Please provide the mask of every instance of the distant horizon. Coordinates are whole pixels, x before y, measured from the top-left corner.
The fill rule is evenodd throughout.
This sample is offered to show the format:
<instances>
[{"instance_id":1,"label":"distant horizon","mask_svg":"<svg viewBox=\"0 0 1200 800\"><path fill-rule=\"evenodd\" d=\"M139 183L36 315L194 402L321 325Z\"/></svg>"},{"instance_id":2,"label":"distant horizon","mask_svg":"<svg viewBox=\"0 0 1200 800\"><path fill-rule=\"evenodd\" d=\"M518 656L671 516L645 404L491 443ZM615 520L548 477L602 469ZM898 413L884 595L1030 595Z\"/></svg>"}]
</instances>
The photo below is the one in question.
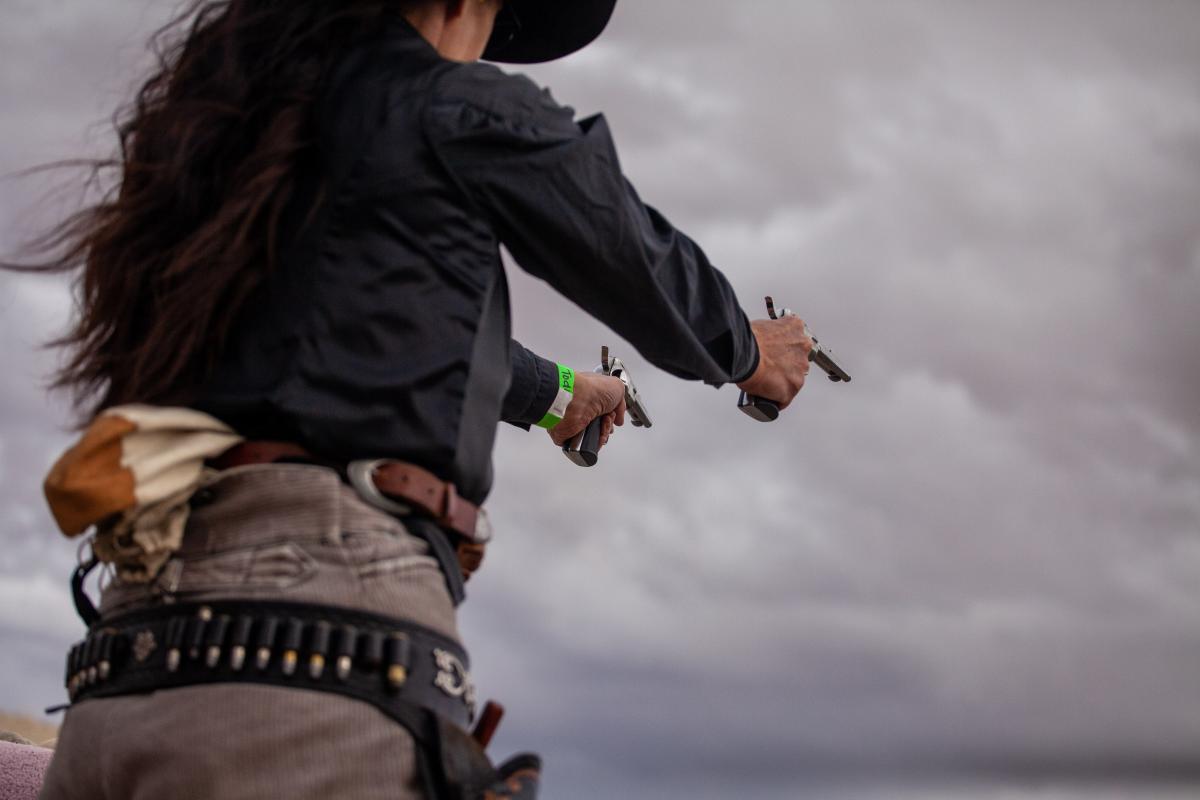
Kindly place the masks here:
<instances>
[{"instance_id":1,"label":"distant horizon","mask_svg":"<svg viewBox=\"0 0 1200 800\"><path fill-rule=\"evenodd\" d=\"M41 719L21 714L16 714L0 709L0 732L8 732L15 733L40 746L45 746L49 740L57 737L59 726L45 721L45 716Z\"/></svg>"}]
</instances>

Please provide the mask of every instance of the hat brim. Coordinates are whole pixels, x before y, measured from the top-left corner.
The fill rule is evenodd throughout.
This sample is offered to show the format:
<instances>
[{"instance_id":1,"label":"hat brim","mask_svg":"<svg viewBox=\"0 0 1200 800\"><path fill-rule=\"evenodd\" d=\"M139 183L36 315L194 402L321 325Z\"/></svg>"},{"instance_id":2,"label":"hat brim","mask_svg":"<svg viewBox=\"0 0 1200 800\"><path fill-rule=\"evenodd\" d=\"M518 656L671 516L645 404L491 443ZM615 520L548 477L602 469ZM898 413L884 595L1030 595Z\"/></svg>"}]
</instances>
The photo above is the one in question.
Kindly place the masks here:
<instances>
[{"instance_id":1,"label":"hat brim","mask_svg":"<svg viewBox=\"0 0 1200 800\"><path fill-rule=\"evenodd\" d=\"M511 26L504 26L501 18L483 54L483 59L501 63L526 64L543 62L557 59L581 49L595 39L605 29L617 0L507 0L502 15L515 14L520 27L514 35Z\"/></svg>"}]
</instances>

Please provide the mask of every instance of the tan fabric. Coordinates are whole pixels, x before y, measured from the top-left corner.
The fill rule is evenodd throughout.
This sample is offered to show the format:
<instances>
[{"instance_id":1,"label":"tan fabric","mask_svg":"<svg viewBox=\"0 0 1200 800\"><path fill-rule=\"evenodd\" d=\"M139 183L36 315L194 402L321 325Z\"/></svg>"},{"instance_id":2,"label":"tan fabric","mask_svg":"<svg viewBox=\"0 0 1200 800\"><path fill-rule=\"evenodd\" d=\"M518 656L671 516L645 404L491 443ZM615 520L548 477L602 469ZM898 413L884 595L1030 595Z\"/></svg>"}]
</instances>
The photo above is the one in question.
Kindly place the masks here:
<instances>
[{"instance_id":1,"label":"tan fabric","mask_svg":"<svg viewBox=\"0 0 1200 800\"><path fill-rule=\"evenodd\" d=\"M107 518L123 512L135 505L134 474L122 465L122 439L137 430L136 423L117 415L101 415L88 427L80 441L64 453L52 467L44 482L44 492L51 511L62 532L68 536L75 536Z\"/></svg>"},{"instance_id":2,"label":"tan fabric","mask_svg":"<svg viewBox=\"0 0 1200 800\"><path fill-rule=\"evenodd\" d=\"M82 702L68 710L42 793L43 800L231 800L267 798L322 800L326 798L416 800L422 797L411 736L400 726L367 703L332 694L271 686L220 684ZM367 505L331 470L309 465L258 465L226 470L207 484L210 500L193 508L181 548L152 584L116 581L102 592L100 607L104 618L173 599L184 602L239 598L332 604L408 619L458 640L455 612L438 567L424 542L408 533L400 521Z\"/></svg>"},{"instance_id":3,"label":"tan fabric","mask_svg":"<svg viewBox=\"0 0 1200 800\"><path fill-rule=\"evenodd\" d=\"M102 562L114 564L120 577L125 581L144 582L152 580L182 543L183 533L190 510L188 503L197 485L188 486L156 503L140 506L126 512L113 524L99 524L92 550Z\"/></svg>"},{"instance_id":4,"label":"tan fabric","mask_svg":"<svg viewBox=\"0 0 1200 800\"><path fill-rule=\"evenodd\" d=\"M125 581L149 582L180 546L189 511L188 498L212 475L203 462L243 440L240 436L212 416L191 409L128 405L105 410L89 427L79 442L61 455L46 478L44 489L51 510L64 535L77 536L95 525L97 533L93 548L99 560L114 564L118 575Z\"/></svg>"}]
</instances>

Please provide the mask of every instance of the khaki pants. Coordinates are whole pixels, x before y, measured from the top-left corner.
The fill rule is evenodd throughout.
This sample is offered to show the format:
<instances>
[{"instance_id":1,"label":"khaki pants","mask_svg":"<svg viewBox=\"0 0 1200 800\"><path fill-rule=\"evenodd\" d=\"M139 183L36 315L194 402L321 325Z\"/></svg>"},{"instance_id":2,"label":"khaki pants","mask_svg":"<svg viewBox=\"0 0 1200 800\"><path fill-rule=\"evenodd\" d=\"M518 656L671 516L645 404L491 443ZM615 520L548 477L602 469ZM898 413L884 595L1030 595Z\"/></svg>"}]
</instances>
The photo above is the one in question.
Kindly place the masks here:
<instances>
[{"instance_id":1,"label":"khaki pants","mask_svg":"<svg viewBox=\"0 0 1200 800\"><path fill-rule=\"evenodd\" d=\"M421 798L412 739L404 729L367 703L328 693L270 686L219 684L81 702L68 711L42 793L43 798L181 799L220 798ZM329 469L304 465L262 465L230 469L195 503L182 550L152 585L113 584L102 592L100 611L107 617L172 597L184 602L229 599L283 600L344 606L411 620L458 640L454 610L438 567L423 541L409 534L399 521L368 506Z\"/></svg>"}]
</instances>

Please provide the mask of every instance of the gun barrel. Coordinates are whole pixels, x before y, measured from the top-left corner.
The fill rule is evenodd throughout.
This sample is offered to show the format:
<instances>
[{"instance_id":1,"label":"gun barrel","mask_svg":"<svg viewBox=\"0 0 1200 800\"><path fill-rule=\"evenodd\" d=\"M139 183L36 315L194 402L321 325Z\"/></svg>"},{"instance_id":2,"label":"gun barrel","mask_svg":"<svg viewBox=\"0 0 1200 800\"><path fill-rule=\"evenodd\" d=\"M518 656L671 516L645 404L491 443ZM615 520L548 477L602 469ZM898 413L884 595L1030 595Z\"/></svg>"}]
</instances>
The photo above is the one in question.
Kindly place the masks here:
<instances>
[{"instance_id":1,"label":"gun barrel","mask_svg":"<svg viewBox=\"0 0 1200 800\"><path fill-rule=\"evenodd\" d=\"M822 347L814 339L814 346L809 355L810 363L815 364L825 372L831 381L838 382L849 382L852 378L845 370L836 363L828 351Z\"/></svg>"},{"instance_id":2,"label":"gun barrel","mask_svg":"<svg viewBox=\"0 0 1200 800\"><path fill-rule=\"evenodd\" d=\"M626 370L622 366L619 371L613 374L621 379L625 386L625 392L626 410L629 415L634 426L648 428L652 426L652 421L631 378Z\"/></svg>"}]
</instances>

